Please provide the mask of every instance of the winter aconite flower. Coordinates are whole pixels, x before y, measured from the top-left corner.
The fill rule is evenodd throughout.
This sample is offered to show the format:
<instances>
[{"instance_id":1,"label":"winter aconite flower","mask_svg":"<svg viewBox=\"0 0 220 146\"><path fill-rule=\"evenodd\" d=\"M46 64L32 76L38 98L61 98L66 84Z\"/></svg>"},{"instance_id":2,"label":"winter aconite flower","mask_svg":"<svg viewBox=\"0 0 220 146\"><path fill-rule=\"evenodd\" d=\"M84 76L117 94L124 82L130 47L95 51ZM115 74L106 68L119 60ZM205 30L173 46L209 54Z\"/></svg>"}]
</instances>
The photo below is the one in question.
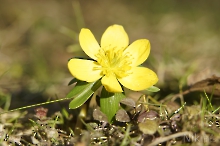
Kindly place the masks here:
<instances>
[{"instance_id":1,"label":"winter aconite flower","mask_svg":"<svg viewBox=\"0 0 220 146\"><path fill-rule=\"evenodd\" d=\"M89 82L93 82L101 78L101 82L102 84L108 92L123 92L121 85L127 88L132 90L137 91L143 90L155 84L158 80L157 75L151 70L145 67L138 67L148 58L150 51L150 44L147 39L143 39L137 40L130 45L128 36L123 27L119 25L113 25L108 27L102 36L100 46L90 30L85 28L82 29L79 35L79 41L81 46L83 50L92 60L77 59L75 58L71 59L68 63L68 67L72 75L76 78L83 81Z\"/></svg>"}]
</instances>

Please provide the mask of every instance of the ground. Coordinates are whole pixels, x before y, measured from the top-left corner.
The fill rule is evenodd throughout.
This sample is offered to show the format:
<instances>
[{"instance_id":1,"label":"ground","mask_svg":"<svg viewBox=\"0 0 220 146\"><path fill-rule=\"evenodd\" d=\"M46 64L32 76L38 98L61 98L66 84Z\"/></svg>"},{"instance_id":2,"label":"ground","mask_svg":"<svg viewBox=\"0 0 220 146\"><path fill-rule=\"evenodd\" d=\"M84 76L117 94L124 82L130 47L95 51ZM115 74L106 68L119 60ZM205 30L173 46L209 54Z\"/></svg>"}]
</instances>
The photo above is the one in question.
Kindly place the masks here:
<instances>
[{"instance_id":1,"label":"ground","mask_svg":"<svg viewBox=\"0 0 220 146\"><path fill-rule=\"evenodd\" d=\"M154 93L126 92L127 97L137 100L143 93L152 105L156 106L149 106L149 110L157 111L159 117L156 123L171 127L170 123L178 123L179 131L171 128L164 135L159 132L143 135L141 131L137 130L137 135L141 135L145 142L154 144L152 139L160 137L165 138L163 145L177 144L193 145L218 145L219 136L215 134L219 132L219 83L220 69L218 64L220 51L219 32L220 27L219 8L220 2L216 1L208 2L204 1L194 2L189 0L182 2L173 0L165 3L158 1L109 1L104 2L100 0L92 1L40 1L25 1L20 2L0 0L0 94L1 112L44 102L64 98L73 87L67 84L73 78L67 68L68 59L75 57L86 57L79 46L78 37L81 28L85 27L91 29L99 41L103 32L109 25L116 24L123 25L129 36L131 44L134 40L145 38L151 41L151 53L147 61L143 65L155 71L159 77L159 81L156 85L161 91ZM20 142L25 145L40 141L49 140L44 144L52 145L54 139L58 138L62 142L76 143L83 139L90 138L91 131L82 126L84 137L73 136L80 108L72 111L68 109L69 100L58 102L29 108L1 115L0 125L1 137L1 142L6 145ZM116 129L124 135L128 128L138 128L138 123L121 124L119 120L117 124L104 127ZM87 124L92 122L92 108L89 108L88 116L84 119ZM101 124L94 129L102 131L94 134L107 136ZM167 107L168 117L161 113L159 103ZM181 115L181 121L171 119L172 113ZM95 101L91 100L90 107L95 106ZM53 137L57 132L63 136ZM95 124L100 124L98 119ZM181 140L176 134L180 134ZM118 140L124 141L124 137ZM181 133L186 131L191 133ZM4 143L4 139L9 140ZM173 112L179 109L177 113ZM33 135L37 136L31 139ZM118 127L126 127L121 129Z\"/></svg>"}]
</instances>

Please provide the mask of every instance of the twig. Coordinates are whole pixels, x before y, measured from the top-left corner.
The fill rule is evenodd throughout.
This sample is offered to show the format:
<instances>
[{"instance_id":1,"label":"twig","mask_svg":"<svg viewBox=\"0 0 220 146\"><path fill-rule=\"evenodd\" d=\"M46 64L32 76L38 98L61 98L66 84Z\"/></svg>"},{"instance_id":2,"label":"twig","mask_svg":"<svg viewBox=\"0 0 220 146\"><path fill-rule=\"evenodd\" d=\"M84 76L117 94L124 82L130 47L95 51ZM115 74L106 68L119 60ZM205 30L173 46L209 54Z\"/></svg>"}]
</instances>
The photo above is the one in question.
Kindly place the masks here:
<instances>
[{"instance_id":1,"label":"twig","mask_svg":"<svg viewBox=\"0 0 220 146\"><path fill-rule=\"evenodd\" d=\"M165 142L169 140L177 137L186 136L186 135L190 137L189 138L193 139L194 137L192 133L193 132L185 131L183 132L181 132L170 135L169 136L156 138L153 142L148 145L149 146L154 146L159 144L163 142Z\"/></svg>"}]
</instances>

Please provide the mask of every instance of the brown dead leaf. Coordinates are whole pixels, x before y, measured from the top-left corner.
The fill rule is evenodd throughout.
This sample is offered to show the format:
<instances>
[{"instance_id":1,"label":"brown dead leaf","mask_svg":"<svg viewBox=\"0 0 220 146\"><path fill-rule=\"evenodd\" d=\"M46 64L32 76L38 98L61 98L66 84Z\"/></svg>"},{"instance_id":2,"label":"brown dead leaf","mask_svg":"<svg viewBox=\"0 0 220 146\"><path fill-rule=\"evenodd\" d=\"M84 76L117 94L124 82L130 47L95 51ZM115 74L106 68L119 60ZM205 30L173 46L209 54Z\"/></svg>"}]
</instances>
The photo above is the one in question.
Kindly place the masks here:
<instances>
[{"instance_id":1,"label":"brown dead leaf","mask_svg":"<svg viewBox=\"0 0 220 146\"><path fill-rule=\"evenodd\" d=\"M171 101L175 101L176 99L177 98L183 96L181 95L185 95L191 92L198 91L204 92L205 91L207 93L212 94L216 96L220 96L220 77L218 77L214 75L212 77L208 78L205 79L197 82L191 85L188 90L185 90L184 92L177 94L175 94L175 95L170 98L172 98ZM164 102L168 100L170 99L164 99L160 102Z\"/></svg>"},{"instance_id":2,"label":"brown dead leaf","mask_svg":"<svg viewBox=\"0 0 220 146\"><path fill-rule=\"evenodd\" d=\"M194 84L190 86L189 91L189 92L196 91L205 91L207 93L213 94L217 96L220 96L220 77L214 76L214 75L210 78L208 78L201 81L197 82Z\"/></svg>"},{"instance_id":3,"label":"brown dead leaf","mask_svg":"<svg viewBox=\"0 0 220 146\"><path fill-rule=\"evenodd\" d=\"M215 75L215 71L213 74L213 71L208 67L206 67L206 68L197 72L190 74L187 78L187 85L190 86L196 83L211 77L214 73Z\"/></svg>"}]
</instances>

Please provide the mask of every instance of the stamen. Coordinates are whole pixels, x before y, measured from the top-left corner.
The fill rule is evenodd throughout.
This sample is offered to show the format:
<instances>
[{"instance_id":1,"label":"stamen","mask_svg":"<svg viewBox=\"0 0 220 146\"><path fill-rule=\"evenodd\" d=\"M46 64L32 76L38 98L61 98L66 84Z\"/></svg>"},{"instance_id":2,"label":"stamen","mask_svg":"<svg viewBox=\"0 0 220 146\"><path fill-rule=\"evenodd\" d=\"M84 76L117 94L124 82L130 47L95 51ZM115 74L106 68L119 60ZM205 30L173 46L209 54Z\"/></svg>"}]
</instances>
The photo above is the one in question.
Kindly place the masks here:
<instances>
[{"instance_id":1,"label":"stamen","mask_svg":"<svg viewBox=\"0 0 220 146\"><path fill-rule=\"evenodd\" d=\"M99 54L96 54L97 59L97 63L102 67L100 68L94 68L96 69L100 69L102 70L102 74L107 76L114 75L118 78L121 78L126 76L130 74L131 64L131 60L130 62L131 56L132 55L128 54L129 53L123 54L123 49L111 48L106 48L104 49L100 49L98 53Z\"/></svg>"}]
</instances>

